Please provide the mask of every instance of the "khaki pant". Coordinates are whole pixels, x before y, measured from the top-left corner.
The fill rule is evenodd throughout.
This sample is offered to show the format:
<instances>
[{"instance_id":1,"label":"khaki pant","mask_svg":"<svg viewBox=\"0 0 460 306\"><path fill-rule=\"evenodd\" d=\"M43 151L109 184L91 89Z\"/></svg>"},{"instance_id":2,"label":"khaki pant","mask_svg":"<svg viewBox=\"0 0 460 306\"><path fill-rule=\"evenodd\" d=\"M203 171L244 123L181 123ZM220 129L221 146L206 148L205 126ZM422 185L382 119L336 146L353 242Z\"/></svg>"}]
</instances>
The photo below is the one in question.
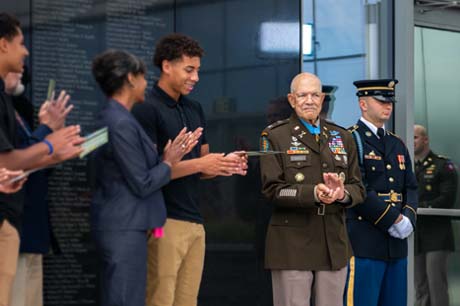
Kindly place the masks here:
<instances>
[{"instance_id":1,"label":"khaki pant","mask_svg":"<svg viewBox=\"0 0 460 306\"><path fill-rule=\"evenodd\" d=\"M0 306L10 306L11 292L16 271L20 240L18 232L6 219L0 226Z\"/></svg>"},{"instance_id":2,"label":"khaki pant","mask_svg":"<svg viewBox=\"0 0 460 306\"><path fill-rule=\"evenodd\" d=\"M204 263L205 245L205 234L203 225L189 222L172 219L167 219L164 229L164 237L157 239L152 236L149 240L148 247L148 264L147 287L146 306L196 306Z\"/></svg>"},{"instance_id":3,"label":"khaki pant","mask_svg":"<svg viewBox=\"0 0 460 306\"><path fill-rule=\"evenodd\" d=\"M11 306L43 306L43 281L42 254L22 253L19 256L16 275L14 281L12 293Z\"/></svg>"},{"instance_id":4,"label":"khaki pant","mask_svg":"<svg viewBox=\"0 0 460 306\"><path fill-rule=\"evenodd\" d=\"M309 271L287 270L272 270L272 274L273 296L274 306L310 306L310 298L314 296L315 306L343 306L343 296L347 273L347 265L343 268L336 271Z\"/></svg>"}]
</instances>

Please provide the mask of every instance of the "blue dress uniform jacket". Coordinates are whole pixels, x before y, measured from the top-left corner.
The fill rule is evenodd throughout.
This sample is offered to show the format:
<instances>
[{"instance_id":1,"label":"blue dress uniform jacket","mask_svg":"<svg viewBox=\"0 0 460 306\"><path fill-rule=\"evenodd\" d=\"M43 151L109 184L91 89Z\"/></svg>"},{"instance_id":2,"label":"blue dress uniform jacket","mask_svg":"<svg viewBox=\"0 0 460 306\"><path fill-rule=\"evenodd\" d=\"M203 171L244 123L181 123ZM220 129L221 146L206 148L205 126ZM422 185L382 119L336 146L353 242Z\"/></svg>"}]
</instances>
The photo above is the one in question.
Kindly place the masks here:
<instances>
[{"instance_id":1,"label":"blue dress uniform jacket","mask_svg":"<svg viewBox=\"0 0 460 306\"><path fill-rule=\"evenodd\" d=\"M92 229L97 230L146 230L162 226L166 219L166 210L161 188L170 181L170 167L161 161L155 146L134 117L125 108L115 101L109 101L107 107L101 112L100 119L101 124L108 127L109 135L109 142L94 154L95 164L97 168L96 179L96 190L93 197L91 208Z\"/></svg>"},{"instance_id":2,"label":"blue dress uniform jacket","mask_svg":"<svg viewBox=\"0 0 460 306\"><path fill-rule=\"evenodd\" d=\"M407 148L401 139L392 133L386 132L382 143L377 137L360 119L357 124L350 129L357 143L361 172L367 195L365 201L360 205L347 210L347 228L355 256L381 260L389 260L407 257L407 241L391 237L388 232L389 227L393 224L401 213L409 218L414 228L416 223L417 195L417 185L410 158Z\"/></svg>"}]
</instances>

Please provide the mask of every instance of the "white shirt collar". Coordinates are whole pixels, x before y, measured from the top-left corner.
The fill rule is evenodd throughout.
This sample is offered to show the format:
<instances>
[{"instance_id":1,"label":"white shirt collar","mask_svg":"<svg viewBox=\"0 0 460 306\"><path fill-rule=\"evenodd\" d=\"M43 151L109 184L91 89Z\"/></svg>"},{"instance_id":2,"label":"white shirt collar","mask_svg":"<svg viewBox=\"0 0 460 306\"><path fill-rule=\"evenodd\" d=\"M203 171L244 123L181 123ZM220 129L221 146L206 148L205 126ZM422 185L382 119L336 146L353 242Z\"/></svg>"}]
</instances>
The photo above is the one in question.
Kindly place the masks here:
<instances>
[{"instance_id":1,"label":"white shirt collar","mask_svg":"<svg viewBox=\"0 0 460 306\"><path fill-rule=\"evenodd\" d=\"M363 117L360 118L360 119L374 134L375 136L376 134L377 138L379 138L377 134L377 129L378 129L374 124L367 120ZM382 127L384 131L386 131L385 126L384 124Z\"/></svg>"}]
</instances>

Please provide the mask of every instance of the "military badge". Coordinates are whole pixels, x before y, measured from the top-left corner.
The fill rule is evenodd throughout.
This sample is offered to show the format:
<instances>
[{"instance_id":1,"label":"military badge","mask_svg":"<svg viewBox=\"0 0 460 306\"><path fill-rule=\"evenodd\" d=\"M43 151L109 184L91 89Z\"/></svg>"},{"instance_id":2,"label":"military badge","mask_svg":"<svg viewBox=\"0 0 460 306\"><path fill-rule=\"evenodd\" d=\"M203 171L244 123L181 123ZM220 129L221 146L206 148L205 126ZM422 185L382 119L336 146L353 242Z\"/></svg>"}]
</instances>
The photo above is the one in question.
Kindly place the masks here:
<instances>
[{"instance_id":1,"label":"military badge","mask_svg":"<svg viewBox=\"0 0 460 306\"><path fill-rule=\"evenodd\" d=\"M296 147L301 145L301 144L295 136L291 136L291 145L296 146Z\"/></svg>"},{"instance_id":2,"label":"military badge","mask_svg":"<svg viewBox=\"0 0 460 306\"><path fill-rule=\"evenodd\" d=\"M382 160L382 157L377 155L376 154L373 150L368 154L364 155L364 159L375 160Z\"/></svg>"},{"instance_id":3,"label":"military badge","mask_svg":"<svg viewBox=\"0 0 460 306\"><path fill-rule=\"evenodd\" d=\"M285 152L289 155L304 154L302 155L309 154L309 150L308 150L304 147L290 147L290 149Z\"/></svg>"},{"instance_id":4,"label":"military badge","mask_svg":"<svg viewBox=\"0 0 460 306\"><path fill-rule=\"evenodd\" d=\"M328 144L330 149L332 153L337 154L347 154L341 137L340 135L336 135L329 140Z\"/></svg>"},{"instance_id":5,"label":"military badge","mask_svg":"<svg viewBox=\"0 0 460 306\"><path fill-rule=\"evenodd\" d=\"M406 169L405 164L405 159L404 155L397 155L398 162L400 170L404 170Z\"/></svg>"},{"instance_id":6,"label":"military badge","mask_svg":"<svg viewBox=\"0 0 460 306\"><path fill-rule=\"evenodd\" d=\"M292 162L305 161L307 160L307 156L305 155L294 155L290 156L290 161Z\"/></svg>"},{"instance_id":7,"label":"military badge","mask_svg":"<svg viewBox=\"0 0 460 306\"><path fill-rule=\"evenodd\" d=\"M296 174L295 177L296 182L300 182L299 183L303 181L304 181L305 177L304 174L303 174L299 172L299 173Z\"/></svg>"},{"instance_id":8,"label":"military badge","mask_svg":"<svg viewBox=\"0 0 460 306\"><path fill-rule=\"evenodd\" d=\"M339 131L333 130L331 130L330 133L331 136L335 136L339 135Z\"/></svg>"}]
</instances>

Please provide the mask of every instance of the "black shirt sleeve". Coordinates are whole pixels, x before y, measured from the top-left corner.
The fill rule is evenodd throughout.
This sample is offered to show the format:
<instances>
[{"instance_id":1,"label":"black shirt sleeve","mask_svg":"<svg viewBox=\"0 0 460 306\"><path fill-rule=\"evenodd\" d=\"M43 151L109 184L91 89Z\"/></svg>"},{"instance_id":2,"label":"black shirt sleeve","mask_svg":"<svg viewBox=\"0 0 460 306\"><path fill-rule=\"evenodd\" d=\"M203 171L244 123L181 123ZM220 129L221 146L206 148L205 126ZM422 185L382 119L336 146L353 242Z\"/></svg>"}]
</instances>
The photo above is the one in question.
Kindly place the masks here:
<instances>
[{"instance_id":1,"label":"black shirt sleeve","mask_svg":"<svg viewBox=\"0 0 460 306\"><path fill-rule=\"evenodd\" d=\"M9 151L14 149L13 145L10 139L8 131L8 125L7 116L11 116L11 114L8 110L6 103L8 103L6 95L2 93L0 93L0 152L2 152Z\"/></svg>"},{"instance_id":2,"label":"black shirt sleeve","mask_svg":"<svg viewBox=\"0 0 460 306\"><path fill-rule=\"evenodd\" d=\"M197 103L199 109L199 113L201 124L202 129L203 127L202 139L202 143L200 144L204 145L208 143L206 137L207 127L206 120L203 109L202 108L201 104Z\"/></svg>"},{"instance_id":3,"label":"black shirt sleeve","mask_svg":"<svg viewBox=\"0 0 460 306\"><path fill-rule=\"evenodd\" d=\"M0 152L2 152L9 151L14 149L12 145L6 136L4 131L1 127L0 130Z\"/></svg>"},{"instance_id":4,"label":"black shirt sleeve","mask_svg":"<svg viewBox=\"0 0 460 306\"><path fill-rule=\"evenodd\" d=\"M146 133L153 142L154 144L158 144L157 126L157 122L158 118L154 105L150 103L145 102L145 103L135 105L132 110L133 115L143 128Z\"/></svg>"}]
</instances>

